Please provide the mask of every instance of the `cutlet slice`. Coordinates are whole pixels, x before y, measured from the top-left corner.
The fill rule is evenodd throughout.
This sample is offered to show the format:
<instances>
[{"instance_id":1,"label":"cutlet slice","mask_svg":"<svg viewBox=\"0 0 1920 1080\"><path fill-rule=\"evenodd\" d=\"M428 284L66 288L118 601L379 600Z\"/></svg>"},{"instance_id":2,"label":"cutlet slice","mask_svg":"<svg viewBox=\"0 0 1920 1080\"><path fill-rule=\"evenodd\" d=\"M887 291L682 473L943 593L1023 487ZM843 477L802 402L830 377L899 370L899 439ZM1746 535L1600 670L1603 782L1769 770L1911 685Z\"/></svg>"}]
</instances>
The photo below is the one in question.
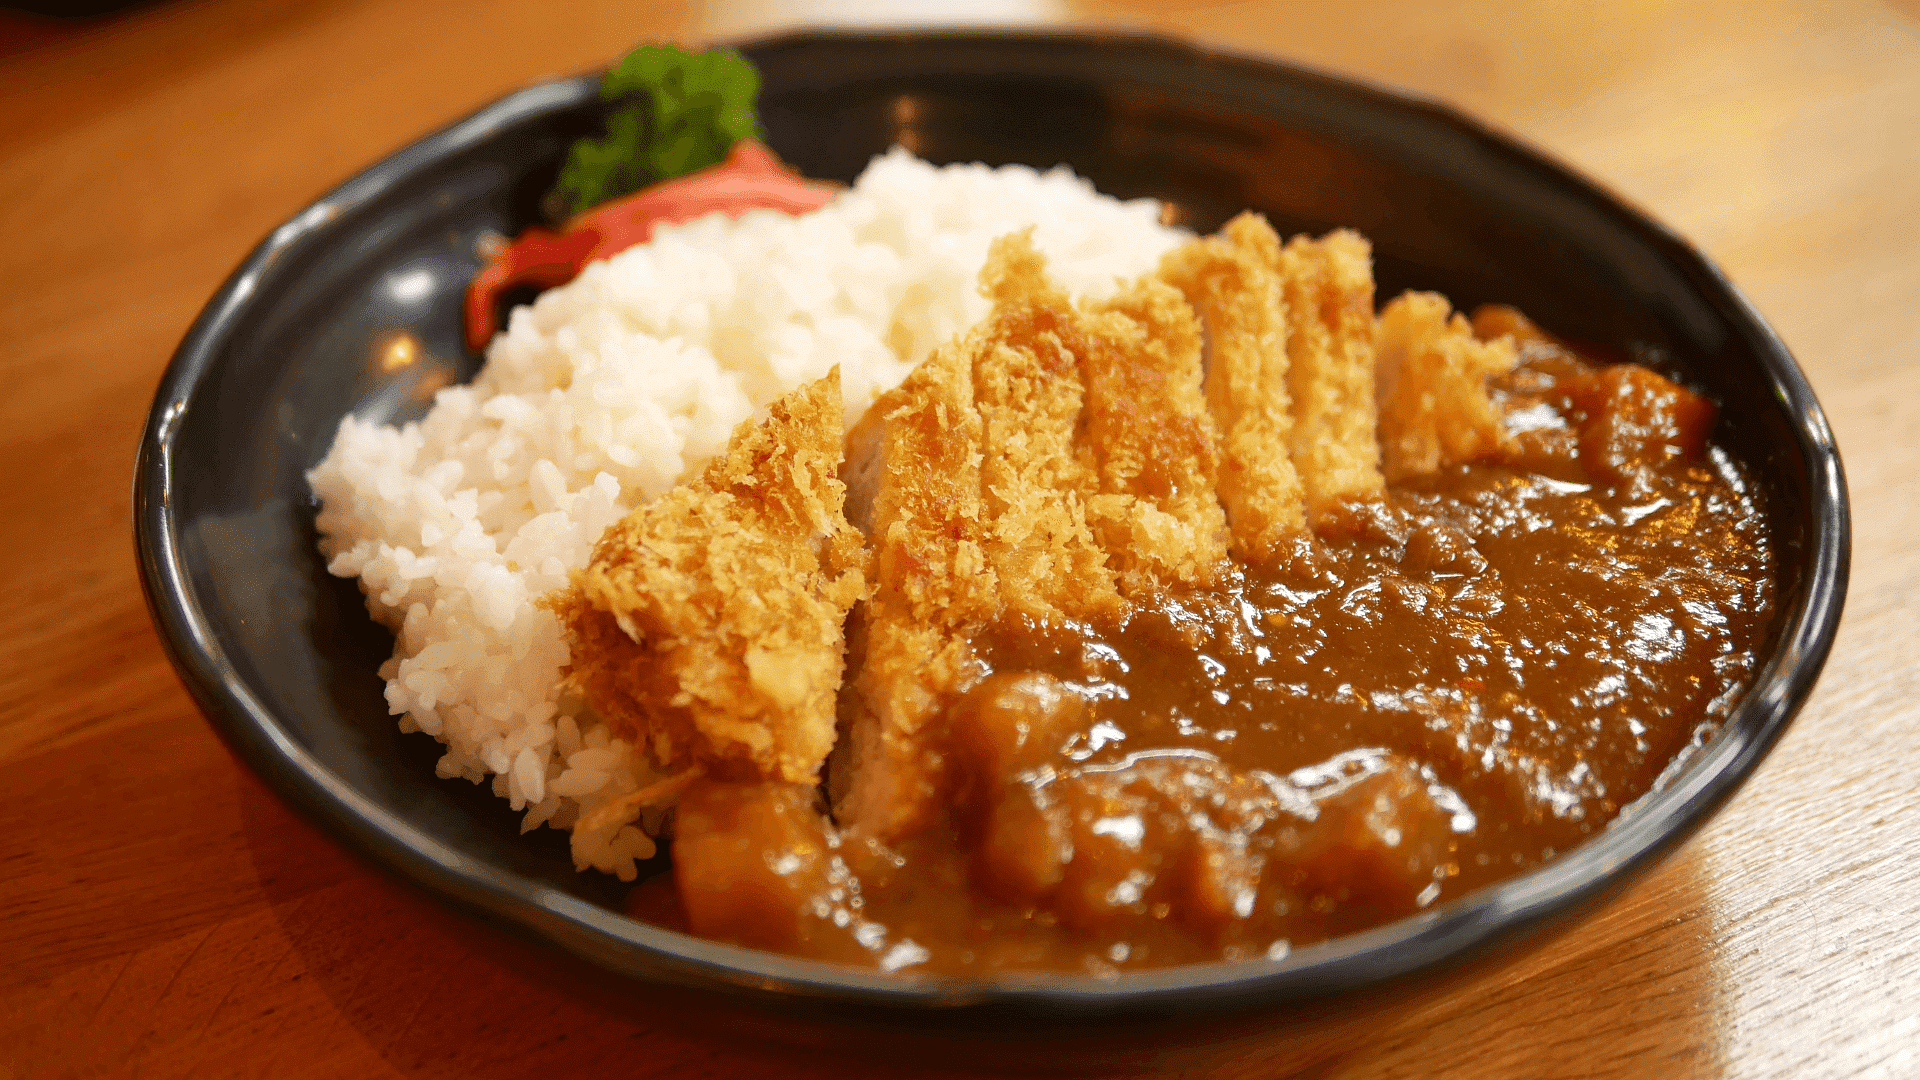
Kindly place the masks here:
<instances>
[{"instance_id":1,"label":"cutlet slice","mask_svg":"<svg viewBox=\"0 0 1920 1080\"><path fill-rule=\"evenodd\" d=\"M881 840L899 839L935 821L942 805L942 719L948 706L983 673L968 642L998 617L1023 617L1045 622L1119 612L1123 600L1087 517L1086 502L1100 484L1093 458L1078 441L1088 392L1080 371L1087 337L1064 292L1045 277L1043 262L1023 234L996 241L980 280L995 306L982 323L936 352L879 402L852 432L848 476L872 484L867 528L874 551L874 589L856 619L857 673L841 703L848 736L831 769L837 819Z\"/></svg>"},{"instance_id":2,"label":"cutlet slice","mask_svg":"<svg viewBox=\"0 0 1920 1080\"><path fill-rule=\"evenodd\" d=\"M1447 299L1436 293L1406 292L1387 305L1378 319L1375 336L1380 401L1380 438L1385 478L1391 483L1451 464L1470 462L1499 451L1509 440L1498 409L1488 395L1488 378L1513 369L1517 353L1511 337L1480 341L1465 317L1452 313Z\"/></svg>"},{"instance_id":3,"label":"cutlet slice","mask_svg":"<svg viewBox=\"0 0 1920 1080\"><path fill-rule=\"evenodd\" d=\"M1088 501L1088 517L1129 595L1172 584L1199 585L1212 581L1226 564L1229 532L1216 488L1220 441L1201 386L1201 328L1193 310L1177 290L1149 274L1126 287L1108 301L1085 305L1078 314L1083 337L1076 343L1086 387L1085 445L1097 467L1100 494Z\"/></svg>"},{"instance_id":4,"label":"cutlet slice","mask_svg":"<svg viewBox=\"0 0 1920 1080\"><path fill-rule=\"evenodd\" d=\"M1302 484L1309 519L1316 521L1346 499L1382 497L1384 489L1376 431L1376 408L1374 388L1373 284L1369 243L1350 230L1337 230L1318 241L1296 236L1281 251L1277 267L1282 280L1288 315L1288 385L1293 406L1292 459Z\"/></svg>"},{"instance_id":5,"label":"cutlet slice","mask_svg":"<svg viewBox=\"0 0 1920 1080\"><path fill-rule=\"evenodd\" d=\"M1140 280L1109 301L1076 307L1051 279L1026 233L995 241L980 280L993 309L978 326L933 354L854 428L847 475L873 485L867 520L873 551L873 592L853 621L859 670L841 704L848 735L830 770L839 821L881 841L895 840L939 821L945 794L945 711L986 673L969 643L996 620L1012 618L1044 623L1119 617L1130 593L1175 583L1205 583L1225 564L1228 534L1213 483L1219 446L1201 386L1199 324L1178 291L1153 277Z\"/></svg>"},{"instance_id":6,"label":"cutlet slice","mask_svg":"<svg viewBox=\"0 0 1920 1080\"><path fill-rule=\"evenodd\" d=\"M846 735L829 771L837 820L889 841L923 827L938 806L942 776L933 727L974 667L966 633L990 619L999 606L997 580L987 554L990 539L981 501L982 424L973 404L972 361L963 340L939 348L894 389L881 396L853 432L857 448L848 471L873 483L871 493L862 492L873 553L874 588L855 618L850 654L855 673L840 703Z\"/></svg>"},{"instance_id":7,"label":"cutlet slice","mask_svg":"<svg viewBox=\"0 0 1920 1080\"><path fill-rule=\"evenodd\" d=\"M1235 217L1217 236L1200 238L1172 251L1163 260L1158 275L1179 289L1203 320L1207 337L1204 388L1207 408L1219 430L1220 458L1216 486L1229 523L1233 554L1247 563L1268 563L1282 556L1306 530L1304 495L1289 452L1293 427L1289 392L1285 296L1278 272L1280 240L1262 216L1248 212Z\"/></svg>"},{"instance_id":8,"label":"cutlet slice","mask_svg":"<svg viewBox=\"0 0 1920 1080\"><path fill-rule=\"evenodd\" d=\"M996 240L981 275L983 292L995 303L992 312L959 346L971 363L974 406L981 423L981 508L987 522L989 557L996 571L1001 602L1013 613L1050 623L1114 610L1120 601L1107 553L1097 539L1087 500L1103 488L1090 456L1077 452L1084 414L1097 410L1099 397L1084 372L1087 337L1065 291L1046 276L1044 259L1031 245L1030 230Z\"/></svg>"},{"instance_id":9,"label":"cutlet slice","mask_svg":"<svg viewBox=\"0 0 1920 1080\"><path fill-rule=\"evenodd\" d=\"M662 768L681 775L696 769L719 778L813 783L835 737L835 701L842 674L844 617L864 589L861 539L842 516L844 489L836 474L842 458L842 408L838 370L774 402L764 423L744 422L700 477L635 510L603 534L587 567L550 603L567 629L571 654L570 678L614 731L647 748Z\"/></svg>"}]
</instances>

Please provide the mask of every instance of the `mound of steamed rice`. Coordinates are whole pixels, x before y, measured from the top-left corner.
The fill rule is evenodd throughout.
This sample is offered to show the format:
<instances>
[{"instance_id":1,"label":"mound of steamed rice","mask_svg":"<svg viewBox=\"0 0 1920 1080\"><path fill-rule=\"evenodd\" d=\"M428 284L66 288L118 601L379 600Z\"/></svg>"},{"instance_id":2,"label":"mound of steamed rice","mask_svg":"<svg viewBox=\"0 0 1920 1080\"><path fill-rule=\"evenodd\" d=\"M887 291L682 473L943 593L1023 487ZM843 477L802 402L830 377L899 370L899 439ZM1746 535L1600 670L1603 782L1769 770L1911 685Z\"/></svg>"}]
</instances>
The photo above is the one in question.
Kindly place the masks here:
<instances>
[{"instance_id":1,"label":"mound of steamed rice","mask_svg":"<svg viewBox=\"0 0 1920 1080\"><path fill-rule=\"evenodd\" d=\"M308 476L321 505L317 525L332 574L359 578L371 613L396 632L396 652L381 668L388 704L403 730L425 732L445 744L437 775L489 782L523 817L523 832L545 824L565 829L601 803L658 779L649 764L562 686L569 652L557 620L535 601L564 585L607 527L696 470L722 449L734 426L839 363L850 423L933 349L987 313L975 283L991 239L1031 225L1054 274L1074 293L1109 294L1117 280L1147 272L1183 235L1159 225L1157 202L1111 200L1065 170L929 165L898 149L873 162L853 187L827 208L796 219L769 210L660 228L651 242L589 267L573 282L514 312L472 384L441 390L425 419L398 428L346 417L328 455ZM659 816L573 838L574 862L633 879L636 860L653 855Z\"/></svg>"}]
</instances>

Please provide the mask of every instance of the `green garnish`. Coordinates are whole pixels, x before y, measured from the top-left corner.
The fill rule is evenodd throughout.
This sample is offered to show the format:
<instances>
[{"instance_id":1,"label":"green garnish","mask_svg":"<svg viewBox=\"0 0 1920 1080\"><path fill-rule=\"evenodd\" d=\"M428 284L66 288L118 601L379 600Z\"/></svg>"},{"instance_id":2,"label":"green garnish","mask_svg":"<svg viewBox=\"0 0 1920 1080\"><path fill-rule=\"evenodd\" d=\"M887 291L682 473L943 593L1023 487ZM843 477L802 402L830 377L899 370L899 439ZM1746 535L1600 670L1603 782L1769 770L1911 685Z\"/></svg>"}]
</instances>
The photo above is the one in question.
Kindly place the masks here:
<instances>
[{"instance_id":1,"label":"green garnish","mask_svg":"<svg viewBox=\"0 0 1920 1080\"><path fill-rule=\"evenodd\" d=\"M668 45L646 45L636 49L605 75L600 89L603 100L618 104L609 116L605 138L583 138L574 144L556 182L555 194L574 214L654 183L721 163L737 140L762 135L755 107L762 82L756 67L736 50L720 48L690 53Z\"/></svg>"}]
</instances>

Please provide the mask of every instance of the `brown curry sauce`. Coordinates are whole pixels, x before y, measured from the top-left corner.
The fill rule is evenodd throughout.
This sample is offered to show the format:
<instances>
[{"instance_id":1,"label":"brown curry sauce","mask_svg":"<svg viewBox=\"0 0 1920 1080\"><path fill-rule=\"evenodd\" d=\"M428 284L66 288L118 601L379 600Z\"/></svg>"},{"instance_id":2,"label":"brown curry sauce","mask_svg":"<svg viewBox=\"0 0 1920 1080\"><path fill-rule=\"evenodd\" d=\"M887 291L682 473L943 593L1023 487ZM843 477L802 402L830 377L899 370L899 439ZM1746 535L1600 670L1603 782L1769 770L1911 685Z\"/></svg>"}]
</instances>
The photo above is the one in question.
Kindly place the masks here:
<instances>
[{"instance_id":1,"label":"brown curry sauce","mask_svg":"<svg viewBox=\"0 0 1920 1080\"><path fill-rule=\"evenodd\" d=\"M822 959L916 972L1093 971L1261 956L1392 921L1541 864L1602 828L1727 715L1752 676L1772 605L1772 558L1760 491L1740 465L1707 443L1713 405L1641 366L1592 364L1544 338L1523 336L1522 364L1492 387L1513 440L1497 458L1392 487L1385 502L1349 504L1283 567L1234 569L1217 588L1164 594L1112 624L1051 627L1004 621L974 643L988 671L947 716L948 823L893 847L836 834L806 786L697 783L679 804L674 879L662 875L634 891L634 914L714 938ZM1475 319L1483 335L1526 326L1495 309Z\"/></svg>"}]
</instances>

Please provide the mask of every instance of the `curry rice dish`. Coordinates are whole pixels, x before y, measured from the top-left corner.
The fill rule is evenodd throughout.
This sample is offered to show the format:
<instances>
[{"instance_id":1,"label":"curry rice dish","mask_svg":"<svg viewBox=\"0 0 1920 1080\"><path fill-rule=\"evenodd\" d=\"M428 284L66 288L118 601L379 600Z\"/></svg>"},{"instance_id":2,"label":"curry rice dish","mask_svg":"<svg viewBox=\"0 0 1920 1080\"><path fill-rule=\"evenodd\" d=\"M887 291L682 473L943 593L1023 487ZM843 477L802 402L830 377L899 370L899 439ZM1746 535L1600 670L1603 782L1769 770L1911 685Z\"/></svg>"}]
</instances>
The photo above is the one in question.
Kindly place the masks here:
<instances>
[{"instance_id":1,"label":"curry rice dish","mask_svg":"<svg viewBox=\"0 0 1920 1080\"><path fill-rule=\"evenodd\" d=\"M1259 216L1166 251L1157 268L1101 298L1071 298L1024 233L996 240L980 280L992 310L879 397L845 436L838 372L802 386L741 427L703 473L609 527L569 586L543 601L566 628L570 683L611 730L645 752L660 778L582 814L577 833L650 822L672 837L673 869L634 890L634 914L712 938L815 958L915 972L1093 971L1268 955L1398 918L1539 864L1603 827L1712 730L1750 680L1771 605L1772 558L1759 491L1741 467L1707 442L1714 406L1646 368L1583 357L1509 309L1485 308L1469 322L1437 294L1407 293L1375 312L1368 244L1350 231L1283 242Z\"/></svg>"},{"instance_id":2,"label":"curry rice dish","mask_svg":"<svg viewBox=\"0 0 1920 1080\"><path fill-rule=\"evenodd\" d=\"M422 420L397 428L347 417L312 481L330 571L356 578L397 643L381 674L399 724L443 743L438 775L486 782L534 827L569 830L575 864L634 880L665 841L675 867L631 892L635 914L711 937L896 971L1080 970L1264 955L1393 919L1545 860L1604 825L1711 731L1752 676L1752 651L1769 616L1771 559L1757 490L1706 438L1713 407L1647 370L1586 360L1504 308L1461 319L1437 294L1406 294L1376 313L1366 241L1348 232L1284 243L1254 215L1202 240L1157 223L1158 204L1110 200L1067 171L930 165L895 149L823 209L793 217L766 210L669 226L516 310L473 382L440 390Z\"/></svg>"}]
</instances>

